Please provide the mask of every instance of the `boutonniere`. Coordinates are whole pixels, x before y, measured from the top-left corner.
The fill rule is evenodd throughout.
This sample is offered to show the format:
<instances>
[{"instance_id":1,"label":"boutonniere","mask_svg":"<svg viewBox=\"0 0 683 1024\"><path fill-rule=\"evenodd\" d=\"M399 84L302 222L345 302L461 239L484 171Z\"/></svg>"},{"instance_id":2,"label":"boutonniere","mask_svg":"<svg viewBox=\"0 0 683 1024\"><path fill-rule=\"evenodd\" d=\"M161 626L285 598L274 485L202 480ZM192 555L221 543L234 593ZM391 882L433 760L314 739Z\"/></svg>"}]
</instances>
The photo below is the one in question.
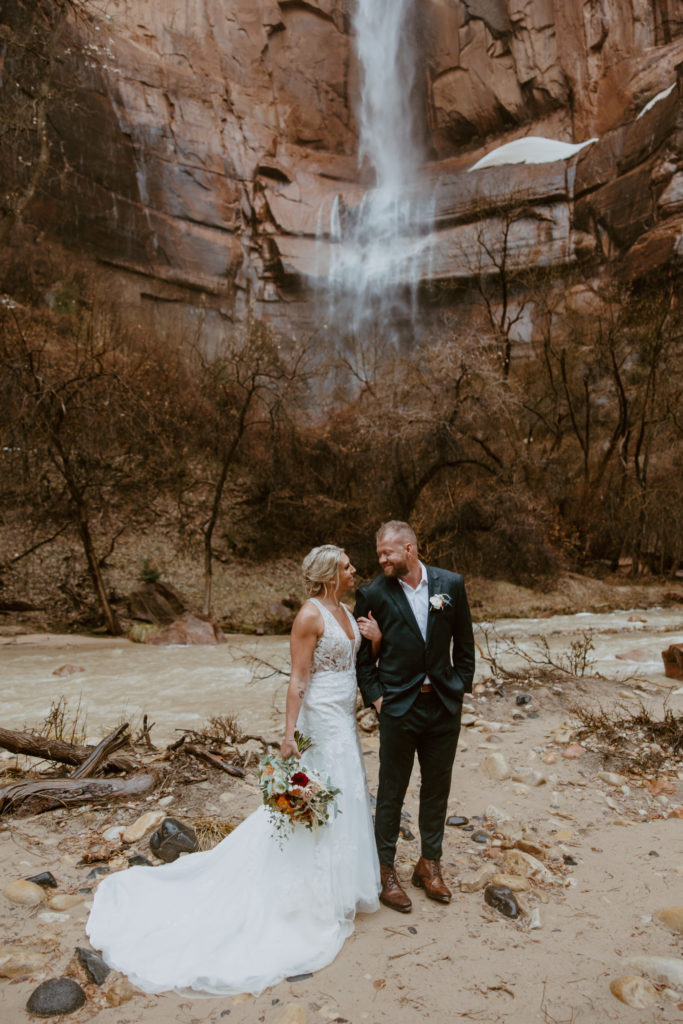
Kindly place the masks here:
<instances>
[{"instance_id":1,"label":"boutonniere","mask_svg":"<svg viewBox=\"0 0 683 1024\"><path fill-rule=\"evenodd\" d=\"M429 603L432 610L437 611L441 611L446 607L451 605L450 595L441 593L432 595L429 599Z\"/></svg>"}]
</instances>

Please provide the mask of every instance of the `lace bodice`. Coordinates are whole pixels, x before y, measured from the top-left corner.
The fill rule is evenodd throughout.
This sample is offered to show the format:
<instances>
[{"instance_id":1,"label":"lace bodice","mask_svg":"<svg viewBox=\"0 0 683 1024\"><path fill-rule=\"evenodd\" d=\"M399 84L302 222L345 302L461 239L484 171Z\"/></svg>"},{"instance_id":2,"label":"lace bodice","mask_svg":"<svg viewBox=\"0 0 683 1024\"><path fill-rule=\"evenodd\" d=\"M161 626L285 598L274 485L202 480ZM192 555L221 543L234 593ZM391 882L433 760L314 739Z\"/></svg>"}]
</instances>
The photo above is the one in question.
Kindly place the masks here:
<instances>
[{"instance_id":1,"label":"lace bodice","mask_svg":"<svg viewBox=\"0 0 683 1024\"><path fill-rule=\"evenodd\" d=\"M312 675L323 672L342 672L354 670L356 654L360 643L360 633L355 620L344 604L342 607L350 622L354 638L353 643L333 614L317 599L311 598L323 617L324 632L317 642L313 656L311 670Z\"/></svg>"}]
</instances>

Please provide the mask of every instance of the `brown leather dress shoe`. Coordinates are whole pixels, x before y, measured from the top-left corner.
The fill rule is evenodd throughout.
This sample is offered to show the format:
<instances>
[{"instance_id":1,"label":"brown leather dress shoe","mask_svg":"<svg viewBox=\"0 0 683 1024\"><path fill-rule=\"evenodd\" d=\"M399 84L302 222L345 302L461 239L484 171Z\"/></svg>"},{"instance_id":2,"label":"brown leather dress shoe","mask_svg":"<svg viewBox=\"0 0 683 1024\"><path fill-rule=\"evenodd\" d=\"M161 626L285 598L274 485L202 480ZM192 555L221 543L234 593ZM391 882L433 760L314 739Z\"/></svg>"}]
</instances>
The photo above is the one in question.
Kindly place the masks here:
<instances>
[{"instance_id":1,"label":"brown leather dress shoe","mask_svg":"<svg viewBox=\"0 0 683 1024\"><path fill-rule=\"evenodd\" d=\"M379 897L380 901L385 905L400 912L406 913L410 911L412 907L412 902L402 887L395 872L394 866L384 865L380 865L380 872L382 887Z\"/></svg>"},{"instance_id":2,"label":"brown leather dress shoe","mask_svg":"<svg viewBox=\"0 0 683 1024\"><path fill-rule=\"evenodd\" d=\"M436 860L430 860L421 857L416 864L412 876L412 882L415 886L423 888L430 898L440 902L447 903L451 901L452 894L445 884L441 875L440 862Z\"/></svg>"}]
</instances>

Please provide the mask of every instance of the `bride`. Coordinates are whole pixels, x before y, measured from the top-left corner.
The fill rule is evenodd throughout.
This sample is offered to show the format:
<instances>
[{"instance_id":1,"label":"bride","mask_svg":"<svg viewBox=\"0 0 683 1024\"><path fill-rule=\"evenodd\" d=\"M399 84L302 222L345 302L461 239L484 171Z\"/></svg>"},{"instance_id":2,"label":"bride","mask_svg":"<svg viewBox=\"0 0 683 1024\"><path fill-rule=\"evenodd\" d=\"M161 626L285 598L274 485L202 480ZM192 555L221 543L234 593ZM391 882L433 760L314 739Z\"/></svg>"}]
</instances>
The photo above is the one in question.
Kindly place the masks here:
<instances>
[{"instance_id":1,"label":"bride","mask_svg":"<svg viewBox=\"0 0 683 1024\"><path fill-rule=\"evenodd\" d=\"M85 930L108 964L127 975L135 985L147 992L189 988L216 994L259 993L283 978L320 969L332 961L352 931L355 912L374 912L378 907L379 873L368 794L355 719L356 690L355 659L362 630L377 652L381 635L373 620L363 619L357 624L339 596L353 584L354 569L342 548L326 545L312 549L301 566L308 597L294 620L290 639L291 676L287 694L285 734L280 747L283 758L295 753L294 727L314 741L304 758L307 765L340 789L337 816L313 833L299 825L279 848L265 806L260 806L213 850L187 855L160 867L133 867L102 879Z\"/></svg>"}]
</instances>

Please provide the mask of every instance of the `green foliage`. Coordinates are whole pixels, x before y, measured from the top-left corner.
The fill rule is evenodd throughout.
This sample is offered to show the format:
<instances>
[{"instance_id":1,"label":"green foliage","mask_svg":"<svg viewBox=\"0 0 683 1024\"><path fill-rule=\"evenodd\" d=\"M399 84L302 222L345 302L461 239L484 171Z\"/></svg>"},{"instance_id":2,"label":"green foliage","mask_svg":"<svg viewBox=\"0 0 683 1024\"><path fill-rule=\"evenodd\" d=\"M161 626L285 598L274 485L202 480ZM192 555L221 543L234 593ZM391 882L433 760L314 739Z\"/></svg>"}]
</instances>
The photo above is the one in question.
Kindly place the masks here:
<instances>
[{"instance_id":1,"label":"green foliage","mask_svg":"<svg viewBox=\"0 0 683 1024\"><path fill-rule=\"evenodd\" d=\"M145 558L143 565L138 575L139 581L143 583L154 583L158 581L162 574L160 570L154 566L149 558Z\"/></svg>"}]
</instances>

